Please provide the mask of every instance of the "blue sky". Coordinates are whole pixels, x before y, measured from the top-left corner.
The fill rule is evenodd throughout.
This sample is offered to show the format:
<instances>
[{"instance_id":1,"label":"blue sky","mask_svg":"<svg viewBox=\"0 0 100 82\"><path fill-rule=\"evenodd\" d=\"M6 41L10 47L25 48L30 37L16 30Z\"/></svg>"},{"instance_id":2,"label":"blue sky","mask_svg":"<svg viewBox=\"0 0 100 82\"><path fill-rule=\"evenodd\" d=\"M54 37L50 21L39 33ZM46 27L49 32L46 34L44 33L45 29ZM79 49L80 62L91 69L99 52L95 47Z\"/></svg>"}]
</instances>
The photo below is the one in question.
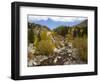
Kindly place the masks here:
<instances>
[{"instance_id":1,"label":"blue sky","mask_svg":"<svg viewBox=\"0 0 100 82\"><path fill-rule=\"evenodd\" d=\"M63 17L59 16L61 17L55 16L39 16L29 15L28 18L28 22L33 23L44 25L50 28L51 29L53 29L57 27L62 25L63 26L71 26L76 25L83 21L87 19L86 17L71 17L65 16Z\"/></svg>"}]
</instances>

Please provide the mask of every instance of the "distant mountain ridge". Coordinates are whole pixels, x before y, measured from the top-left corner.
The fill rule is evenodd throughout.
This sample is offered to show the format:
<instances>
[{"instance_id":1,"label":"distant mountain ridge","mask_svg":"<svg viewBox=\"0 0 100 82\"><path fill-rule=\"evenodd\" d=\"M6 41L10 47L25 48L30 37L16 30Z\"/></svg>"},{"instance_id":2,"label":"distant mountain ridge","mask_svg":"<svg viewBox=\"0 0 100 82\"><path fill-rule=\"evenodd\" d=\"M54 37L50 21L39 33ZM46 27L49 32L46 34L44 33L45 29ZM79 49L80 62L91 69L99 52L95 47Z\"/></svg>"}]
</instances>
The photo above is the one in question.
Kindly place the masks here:
<instances>
[{"instance_id":1,"label":"distant mountain ridge","mask_svg":"<svg viewBox=\"0 0 100 82\"><path fill-rule=\"evenodd\" d=\"M34 23L28 23L28 28L31 29L38 29L36 30L43 29L50 30L47 26Z\"/></svg>"},{"instance_id":2,"label":"distant mountain ridge","mask_svg":"<svg viewBox=\"0 0 100 82\"><path fill-rule=\"evenodd\" d=\"M33 23L28 23L28 28L30 29L34 29L34 31L40 30L44 30L51 31L51 29L48 29L50 28L44 25ZM80 23L74 26L80 27L87 27L88 25L88 20L85 20ZM71 26L63 26L64 28L71 27ZM57 28L59 27L55 27L55 29ZM61 24L61 26L62 26L62 25ZM73 27L73 26L72 26L72 27Z\"/></svg>"},{"instance_id":3,"label":"distant mountain ridge","mask_svg":"<svg viewBox=\"0 0 100 82\"><path fill-rule=\"evenodd\" d=\"M75 26L81 22L82 21L78 20L73 21L75 20L71 21L58 21L60 20L56 21L55 21L50 18L46 19L48 20L40 20L36 21L34 20L30 23L34 23L46 26L51 29L53 29L59 26Z\"/></svg>"},{"instance_id":4,"label":"distant mountain ridge","mask_svg":"<svg viewBox=\"0 0 100 82\"><path fill-rule=\"evenodd\" d=\"M77 25L75 26L82 27L87 27L88 25L88 20L85 20L81 22L81 23Z\"/></svg>"}]
</instances>

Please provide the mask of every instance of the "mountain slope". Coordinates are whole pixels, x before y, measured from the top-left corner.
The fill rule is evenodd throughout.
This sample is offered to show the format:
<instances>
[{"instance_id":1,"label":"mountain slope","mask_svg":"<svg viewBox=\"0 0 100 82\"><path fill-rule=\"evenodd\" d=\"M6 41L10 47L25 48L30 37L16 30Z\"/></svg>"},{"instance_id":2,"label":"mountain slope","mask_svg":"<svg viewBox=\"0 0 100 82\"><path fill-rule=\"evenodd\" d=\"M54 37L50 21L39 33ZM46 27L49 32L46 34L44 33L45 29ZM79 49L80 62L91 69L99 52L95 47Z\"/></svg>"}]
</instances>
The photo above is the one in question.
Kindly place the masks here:
<instances>
[{"instance_id":1,"label":"mountain slope","mask_svg":"<svg viewBox=\"0 0 100 82\"><path fill-rule=\"evenodd\" d=\"M87 27L88 25L88 20L85 20L81 22L81 23L77 25L75 26L82 27Z\"/></svg>"}]
</instances>

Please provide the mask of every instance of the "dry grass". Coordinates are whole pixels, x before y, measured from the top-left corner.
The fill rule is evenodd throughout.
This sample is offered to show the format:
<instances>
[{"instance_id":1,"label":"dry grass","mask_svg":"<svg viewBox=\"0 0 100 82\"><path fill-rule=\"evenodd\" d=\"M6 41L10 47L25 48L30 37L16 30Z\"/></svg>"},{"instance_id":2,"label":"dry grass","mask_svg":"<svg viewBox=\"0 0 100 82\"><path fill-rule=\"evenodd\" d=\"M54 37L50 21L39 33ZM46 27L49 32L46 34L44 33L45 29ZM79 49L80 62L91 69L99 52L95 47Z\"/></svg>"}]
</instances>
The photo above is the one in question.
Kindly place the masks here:
<instances>
[{"instance_id":1,"label":"dry grass","mask_svg":"<svg viewBox=\"0 0 100 82\"><path fill-rule=\"evenodd\" d=\"M87 42L88 42L86 37L82 37L84 38L75 38L73 41L73 46L78 49L81 60L85 61L86 62L87 62L88 56L88 49L87 51L88 47Z\"/></svg>"},{"instance_id":2,"label":"dry grass","mask_svg":"<svg viewBox=\"0 0 100 82\"><path fill-rule=\"evenodd\" d=\"M54 46L55 48L54 44L53 44L48 40L41 40L38 45L37 47L37 51L38 50L40 55L51 55L53 52Z\"/></svg>"}]
</instances>

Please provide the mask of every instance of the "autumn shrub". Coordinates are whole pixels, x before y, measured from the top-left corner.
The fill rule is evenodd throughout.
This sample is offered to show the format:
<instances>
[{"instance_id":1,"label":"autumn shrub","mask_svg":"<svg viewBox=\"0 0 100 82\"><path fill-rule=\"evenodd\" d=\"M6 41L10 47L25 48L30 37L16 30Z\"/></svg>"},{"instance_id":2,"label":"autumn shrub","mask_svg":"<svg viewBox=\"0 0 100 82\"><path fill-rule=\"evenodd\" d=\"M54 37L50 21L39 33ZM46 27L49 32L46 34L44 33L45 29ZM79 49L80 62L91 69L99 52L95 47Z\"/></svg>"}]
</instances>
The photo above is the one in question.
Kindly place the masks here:
<instances>
[{"instance_id":1,"label":"autumn shrub","mask_svg":"<svg viewBox=\"0 0 100 82\"><path fill-rule=\"evenodd\" d=\"M53 50L55 47L53 43L51 42L49 41L51 40L41 40L38 45L37 48L38 51L40 55L49 55L53 54Z\"/></svg>"},{"instance_id":2,"label":"autumn shrub","mask_svg":"<svg viewBox=\"0 0 100 82\"><path fill-rule=\"evenodd\" d=\"M84 38L85 37L81 38L75 38L73 41L73 46L78 49L79 55L81 59L82 60L86 62L87 62L88 54L87 46L88 48L87 42L88 42L86 37Z\"/></svg>"},{"instance_id":3,"label":"autumn shrub","mask_svg":"<svg viewBox=\"0 0 100 82\"><path fill-rule=\"evenodd\" d=\"M38 45L39 39L36 34L35 36L34 34L34 46L37 47Z\"/></svg>"},{"instance_id":4,"label":"autumn shrub","mask_svg":"<svg viewBox=\"0 0 100 82\"><path fill-rule=\"evenodd\" d=\"M65 39L67 39L65 40L69 42L73 41L73 36L71 34L67 34Z\"/></svg>"},{"instance_id":5,"label":"autumn shrub","mask_svg":"<svg viewBox=\"0 0 100 82\"><path fill-rule=\"evenodd\" d=\"M43 31L43 33L42 31L40 35L41 39L42 40L47 40L48 39L47 35L47 31Z\"/></svg>"}]
</instances>

